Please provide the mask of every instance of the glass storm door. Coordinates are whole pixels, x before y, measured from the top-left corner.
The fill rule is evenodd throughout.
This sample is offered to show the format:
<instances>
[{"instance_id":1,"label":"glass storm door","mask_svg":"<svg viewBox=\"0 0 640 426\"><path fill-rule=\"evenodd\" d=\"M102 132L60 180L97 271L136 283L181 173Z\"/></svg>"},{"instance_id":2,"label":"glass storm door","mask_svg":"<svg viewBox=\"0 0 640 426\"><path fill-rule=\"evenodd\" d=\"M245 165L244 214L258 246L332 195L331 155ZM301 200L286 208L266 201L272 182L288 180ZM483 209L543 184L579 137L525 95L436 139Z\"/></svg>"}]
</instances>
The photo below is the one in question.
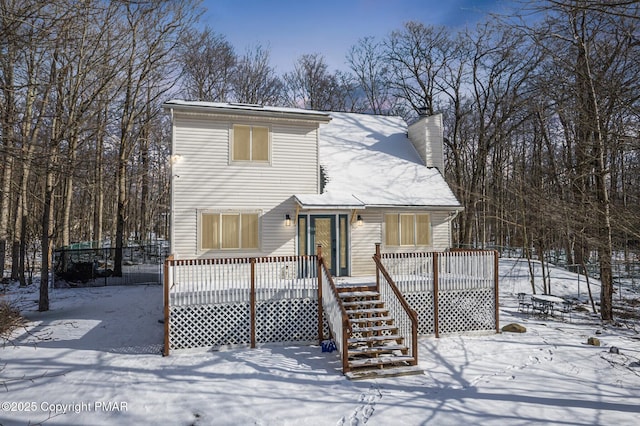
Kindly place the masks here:
<instances>
[{"instance_id":1,"label":"glass storm door","mask_svg":"<svg viewBox=\"0 0 640 426\"><path fill-rule=\"evenodd\" d=\"M318 244L322 246L322 251L325 263L332 275L336 276L336 271L335 267L336 263L336 251L335 216L310 216L310 225L311 247L315 248Z\"/></svg>"},{"instance_id":2,"label":"glass storm door","mask_svg":"<svg viewBox=\"0 0 640 426\"><path fill-rule=\"evenodd\" d=\"M298 219L298 228L299 254L315 254L316 248L319 243L322 247L323 257L328 268L333 276L344 276L348 275L348 215L301 215ZM307 234L309 243L307 246Z\"/></svg>"}]
</instances>

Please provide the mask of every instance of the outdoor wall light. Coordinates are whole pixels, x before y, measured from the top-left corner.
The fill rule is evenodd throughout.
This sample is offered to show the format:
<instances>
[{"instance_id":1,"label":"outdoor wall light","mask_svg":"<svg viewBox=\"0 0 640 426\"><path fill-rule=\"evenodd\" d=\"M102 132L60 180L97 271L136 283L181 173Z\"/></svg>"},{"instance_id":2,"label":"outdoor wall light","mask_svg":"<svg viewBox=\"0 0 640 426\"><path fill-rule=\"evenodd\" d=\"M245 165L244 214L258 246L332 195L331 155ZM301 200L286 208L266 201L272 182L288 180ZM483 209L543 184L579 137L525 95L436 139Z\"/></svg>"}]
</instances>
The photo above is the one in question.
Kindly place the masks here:
<instances>
[{"instance_id":1,"label":"outdoor wall light","mask_svg":"<svg viewBox=\"0 0 640 426\"><path fill-rule=\"evenodd\" d=\"M363 222L362 216L361 215L357 215L357 218L356 223L358 227L362 226Z\"/></svg>"},{"instance_id":2,"label":"outdoor wall light","mask_svg":"<svg viewBox=\"0 0 640 426\"><path fill-rule=\"evenodd\" d=\"M290 225L291 227L291 219L290 214L286 214L285 217L285 226L289 227Z\"/></svg>"}]
</instances>

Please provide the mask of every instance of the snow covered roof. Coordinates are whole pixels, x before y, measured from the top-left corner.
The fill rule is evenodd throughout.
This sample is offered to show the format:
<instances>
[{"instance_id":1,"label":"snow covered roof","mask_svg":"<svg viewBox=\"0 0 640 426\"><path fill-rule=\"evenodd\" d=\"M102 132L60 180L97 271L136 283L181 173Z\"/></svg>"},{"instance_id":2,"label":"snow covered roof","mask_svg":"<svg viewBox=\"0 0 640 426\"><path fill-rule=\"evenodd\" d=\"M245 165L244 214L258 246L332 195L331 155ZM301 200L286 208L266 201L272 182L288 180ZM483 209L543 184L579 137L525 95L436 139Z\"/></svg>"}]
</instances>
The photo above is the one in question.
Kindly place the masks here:
<instances>
[{"instance_id":1,"label":"snow covered roof","mask_svg":"<svg viewBox=\"0 0 640 426\"><path fill-rule=\"evenodd\" d=\"M407 124L402 118L396 117L330 112L331 122L320 127L320 142L319 151L320 163L327 177L327 182L322 195L296 195L298 202L305 208L331 207L339 208L394 207L427 207L462 209L460 204L440 173L438 169L426 167L407 135Z\"/></svg>"}]
</instances>

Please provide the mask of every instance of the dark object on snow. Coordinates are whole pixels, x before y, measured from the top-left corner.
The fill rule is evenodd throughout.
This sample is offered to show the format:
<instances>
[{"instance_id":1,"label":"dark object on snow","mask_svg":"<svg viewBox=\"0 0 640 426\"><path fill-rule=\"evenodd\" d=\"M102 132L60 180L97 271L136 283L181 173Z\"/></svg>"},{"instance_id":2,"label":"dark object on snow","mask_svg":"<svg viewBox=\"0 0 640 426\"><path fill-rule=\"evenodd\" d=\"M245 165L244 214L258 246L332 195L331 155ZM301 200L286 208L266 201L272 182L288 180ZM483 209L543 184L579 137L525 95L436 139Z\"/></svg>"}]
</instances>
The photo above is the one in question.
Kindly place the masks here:
<instances>
[{"instance_id":1,"label":"dark object on snow","mask_svg":"<svg viewBox=\"0 0 640 426\"><path fill-rule=\"evenodd\" d=\"M594 337L589 337L587 341L587 344L594 346L600 346L600 341L598 338Z\"/></svg>"},{"instance_id":2,"label":"dark object on snow","mask_svg":"<svg viewBox=\"0 0 640 426\"><path fill-rule=\"evenodd\" d=\"M94 274L94 264L91 262L74 262L69 265L66 271L61 272L58 276L66 281L71 282L82 282L84 283L93 278Z\"/></svg>"},{"instance_id":3,"label":"dark object on snow","mask_svg":"<svg viewBox=\"0 0 640 426\"><path fill-rule=\"evenodd\" d=\"M329 353L337 350L337 348L334 341L332 340L324 340L321 344L322 352L329 352Z\"/></svg>"},{"instance_id":4,"label":"dark object on snow","mask_svg":"<svg viewBox=\"0 0 640 426\"><path fill-rule=\"evenodd\" d=\"M99 269L97 262L93 262L73 262L67 265L66 270L56 273L57 277L69 282L80 282L85 283L91 279L107 277L111 276L114 272L110 269Z\"/></svg>"},{"instance_id":5,"label":"dark object on snow","mask_svg":"<svg viewBox=\"0 0 640 426\"><path fill-rule=\"evenodd\" d=\"M611 353L616 354L620 354L619 349L617 347L613 346L612 346L609 351Z\"/></svg>"}]
</instances>

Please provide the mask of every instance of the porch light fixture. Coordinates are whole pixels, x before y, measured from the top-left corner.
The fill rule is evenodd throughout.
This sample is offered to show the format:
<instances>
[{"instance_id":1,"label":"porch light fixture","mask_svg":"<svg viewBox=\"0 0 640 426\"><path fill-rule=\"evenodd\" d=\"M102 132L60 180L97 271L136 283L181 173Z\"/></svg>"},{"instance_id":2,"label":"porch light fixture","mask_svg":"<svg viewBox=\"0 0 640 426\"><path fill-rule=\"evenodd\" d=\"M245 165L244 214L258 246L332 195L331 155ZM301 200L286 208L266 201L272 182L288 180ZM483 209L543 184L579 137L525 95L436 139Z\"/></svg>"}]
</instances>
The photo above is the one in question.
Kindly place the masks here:
<instances>
[{"instance_id":1,"label":"porch light fixture","mask_svg":"<svg viewBox=\"0 0 640 426\"><path fill-rule=\"evenodd\" d=\"M363 222L362 216L361 215L357 215L357 218L356 223L358 227L362 226Z\"/></svg>"},{"instance_id":2,"label":"porch light fixture","mask_svg":"<svg viewBox=\"0 0 640 426\"><path fill-rule=\"evenodd\" d=\"M291 227L291 219L290 214L286 214L285 217L285 226L289 227L290 225Z\"/></svg>"}]
</instances>

